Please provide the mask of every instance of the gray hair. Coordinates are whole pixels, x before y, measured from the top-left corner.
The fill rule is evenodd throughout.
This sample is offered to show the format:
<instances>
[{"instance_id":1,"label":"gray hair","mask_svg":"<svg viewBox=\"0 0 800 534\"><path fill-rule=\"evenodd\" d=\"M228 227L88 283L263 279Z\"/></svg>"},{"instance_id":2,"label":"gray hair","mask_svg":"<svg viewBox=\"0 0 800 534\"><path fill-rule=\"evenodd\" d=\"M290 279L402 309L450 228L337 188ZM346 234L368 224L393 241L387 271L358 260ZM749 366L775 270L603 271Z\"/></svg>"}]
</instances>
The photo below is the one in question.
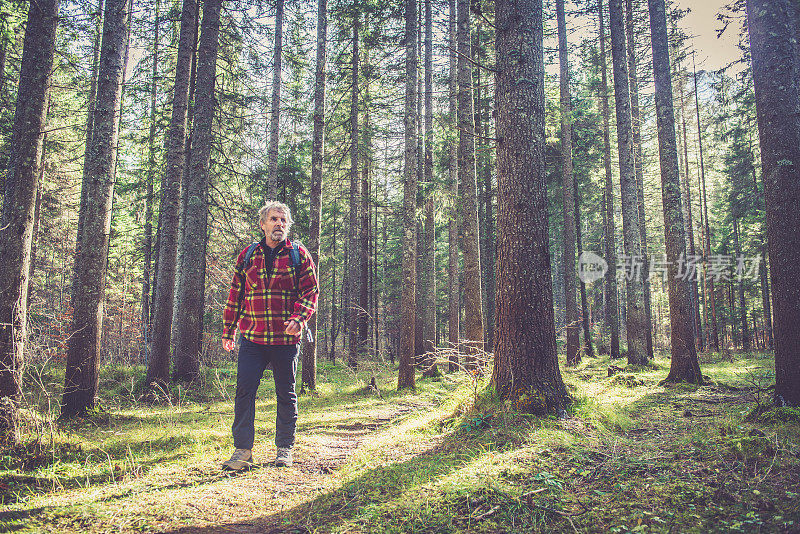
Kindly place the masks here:
<instances>
[{"instance_id":1,"label":"gray hair","mask_svg":"<svg viewBox=\"0 0 800 534\"><path fill-rule=\"evenodd\" d=\"M290 228L294 221L293 221L290 208L285 204L281 202L272 200L273 201L267 201L265 205L259 209L259 223L262 223L266 221L269 211L272 210L280 211L285 214L287 221L287 235Z\"/></svg>"}]
</instances>

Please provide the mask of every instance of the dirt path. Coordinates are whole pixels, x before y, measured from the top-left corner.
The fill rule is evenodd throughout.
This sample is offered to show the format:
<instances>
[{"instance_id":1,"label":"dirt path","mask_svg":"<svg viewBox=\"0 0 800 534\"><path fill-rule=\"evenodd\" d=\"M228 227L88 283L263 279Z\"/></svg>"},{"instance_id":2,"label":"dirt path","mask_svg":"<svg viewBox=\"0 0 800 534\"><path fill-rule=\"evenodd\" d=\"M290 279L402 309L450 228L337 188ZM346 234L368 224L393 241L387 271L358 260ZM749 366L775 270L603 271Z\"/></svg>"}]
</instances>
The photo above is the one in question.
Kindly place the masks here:
<instances>
[{"instance_id":1,"label":"dirt path","mask_svg":"<svg viewBox=\"0 0 800 534\"><path fill-rule=\"evenodd\" d=\"M137 497L137 507L151 507L155 512L151 526L162 532L189 533L274 533L287 531L282 527L285 512L335 486L335 473L362 444L379 429L396 420L403 415L421 408L415 405L400 405L389 407L384 405L372 412L358 414L360 421L307 430L298 434L295 452L295 462L292 468L277 468L270 464L273 452L271 448L261 452L254 468L247 472L234 474L220 472L218 464L203 465L200 469L217 478L192 488L185 488L178 492L159 492ZM166 514L162 504L166 498L172 513ZM297 532L297 526L293 524L291 532Z\"/></svg>"}]
</instances>

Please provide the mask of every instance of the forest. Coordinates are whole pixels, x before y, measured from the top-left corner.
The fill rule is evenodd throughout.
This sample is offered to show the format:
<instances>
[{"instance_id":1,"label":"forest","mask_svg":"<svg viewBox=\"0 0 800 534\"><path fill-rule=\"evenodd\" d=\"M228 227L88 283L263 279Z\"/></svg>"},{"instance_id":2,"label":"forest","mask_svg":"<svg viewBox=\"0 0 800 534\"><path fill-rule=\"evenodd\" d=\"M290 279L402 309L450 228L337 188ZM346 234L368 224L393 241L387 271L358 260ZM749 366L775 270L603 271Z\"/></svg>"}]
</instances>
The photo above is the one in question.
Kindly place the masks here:
<instances>
[{"instance_id":1,"label":"forest","mask_svg":"<svg viewBox=\"0 0 800 534\"><path fill-rule=\"evenodd\" d=\"M735 45L724 58L687 23L707 0L0 0L0 532L799 532L800 523L800 4L797 0L724 0L702 24ZM288 376L276 356L252 387L254 445L239 436L249 351L296 346L254 342L252 324L274 324L272 291L287 302L278 314L298 340ZM296 421L296 442L284 443L288 382ZM241 449L251 456L230 470ZM276 212L289 220L267 223Z\"/></svg>"}]
</instances>

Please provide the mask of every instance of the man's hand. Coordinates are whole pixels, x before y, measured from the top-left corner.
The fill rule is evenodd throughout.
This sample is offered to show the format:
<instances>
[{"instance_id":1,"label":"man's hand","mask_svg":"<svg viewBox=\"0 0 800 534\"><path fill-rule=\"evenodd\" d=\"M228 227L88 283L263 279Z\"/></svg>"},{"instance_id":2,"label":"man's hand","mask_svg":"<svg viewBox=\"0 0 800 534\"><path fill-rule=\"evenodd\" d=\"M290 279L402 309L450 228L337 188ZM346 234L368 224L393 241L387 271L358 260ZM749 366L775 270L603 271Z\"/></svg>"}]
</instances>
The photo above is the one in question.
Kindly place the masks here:
<instances>
[{"instance_id":1,"label":"man's hand","mask_svg":"<svg viewBox=\"0 0 800 534\"><path fill-rule=\"evenodd\" d=\"M229 352L233 351L235 347L235 343L234 340L228 339L223 339L222 344L225 351Z\"/></svg>"},{"instance_id":2,"label":"man's hand","mask_svg":"<svg viewBox=\"0 0 800 534\"><path fill-rule=\"evenodd\" d=\"M299 322L293 319L284 322L285 327L286 325L285 333L289 335L296 335L300 333L302 326Z\"/></svg>"}]
</instances>

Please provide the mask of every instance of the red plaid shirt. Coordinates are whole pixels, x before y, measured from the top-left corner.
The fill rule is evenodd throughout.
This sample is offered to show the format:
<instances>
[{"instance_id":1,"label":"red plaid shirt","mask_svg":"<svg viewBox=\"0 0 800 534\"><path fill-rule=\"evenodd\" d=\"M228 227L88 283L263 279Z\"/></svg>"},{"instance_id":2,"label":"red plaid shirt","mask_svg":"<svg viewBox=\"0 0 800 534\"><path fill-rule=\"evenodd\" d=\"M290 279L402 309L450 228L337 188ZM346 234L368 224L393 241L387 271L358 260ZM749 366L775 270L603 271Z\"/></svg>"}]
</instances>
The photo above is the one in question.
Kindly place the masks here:
<instances>
[{"instance_id":1,"label":"red plaid shirt","mask_svg":"<svg viewBox=\"0 0 800 534\"><path fill-rule=\"evenodd\" d=\"M292 243L287 239L276 253L271 271L265 267L264 239L253 252L250 264L246 269L243 264L247 248L239 254L227 303L223 313L223 339L233 339L236 328L250 341L266 345L290 345L300 343L300 335L286 335L284 322L291 319L298 320L302 326L315 311L319 292L315 268L311 255L303 246L299 245L300 265L294 274L290 251Z\"/></svg>"}]
</instances>

